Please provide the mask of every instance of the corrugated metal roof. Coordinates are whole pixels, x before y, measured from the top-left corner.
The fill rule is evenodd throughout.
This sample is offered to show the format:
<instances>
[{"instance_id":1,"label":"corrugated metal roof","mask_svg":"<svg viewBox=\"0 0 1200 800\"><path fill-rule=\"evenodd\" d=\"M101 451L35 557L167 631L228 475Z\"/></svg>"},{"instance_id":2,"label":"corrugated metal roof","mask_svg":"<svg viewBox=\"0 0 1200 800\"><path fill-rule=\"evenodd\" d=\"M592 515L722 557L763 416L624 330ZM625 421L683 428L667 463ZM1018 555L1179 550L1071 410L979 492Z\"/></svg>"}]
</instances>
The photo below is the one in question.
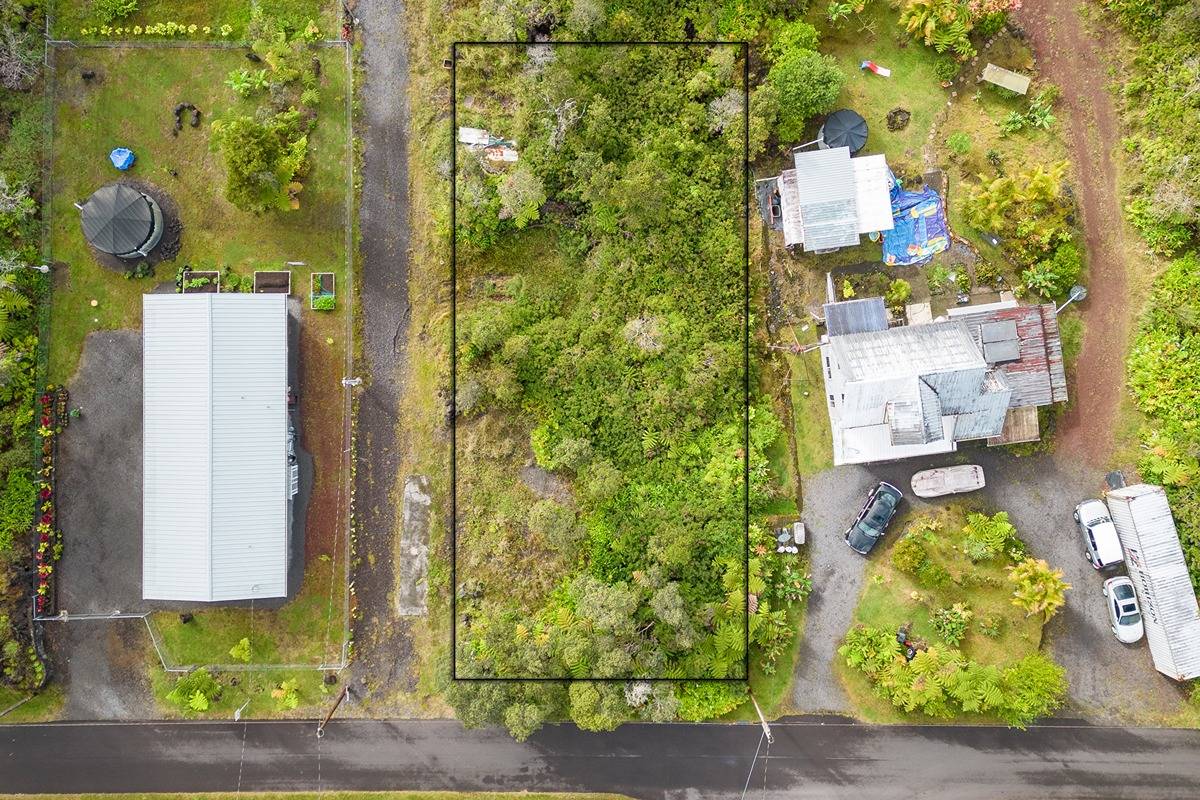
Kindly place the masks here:
<instances>
[{"instance_id":1,"label":"corrugated metal roof","mask_svg":"<svg viewBox=\"0 0 1200 800\"><path fill-rule=\"evenodd\" d=\"M795 170L785 170L780 174L777 185L780 195L780 204L785 245L789 247L803 243L803 230L801 218L801 205L797 185Z\"/></svg>"},{"instance_id":2,"label":"corrugated metal roof","mask_svg":"<svg viewBox=\"0 0 1200 800\"><path fill-rule=\"evenodd\" d=\"M921 405L919 399L914 397L888 401L886 408L886 417L889 426L890 440L892 446L925 444L926 440Z\"/></svg>"},{"instance_id":3,"label":"corrugated metal roof","mask_svg":"<svg viewBox=\"0 0 1200 800\"><path fill-rule=\"evenodd\" d=\"M804 250L822 250L859 244L856 190L849 148L841 147L822 150L799 151L793 154L803 233Z\"/></svg>"},{"instance_id":4,"label":"corrugated metal roof","mask_svg":"<svg viewBox=\"0 0 1200 800\"><path fill-rule=\"evenodd\" d=\"M806 250L830 249L859 244L858 234L888 230L894 228L889 185L889 170L884 155L851 158L847 147L822 150L797 152L792 156L796 168L782 171L778 180L785 245L790 246L803 244Z\"/></svg>"},{"instance_id":5,"label":"corrugated metal roof","mask_svg":"<svg viewBox=\"0 0 1200 800\"><path fill-rule=\"evenodd\" d=\"M830 337L856 333L888 330L888 317L883 298L873 297L828 303L823 306L827 332Z\"/></svg>"},{"instance_id":6,"label":"corrugated metal roof","mask_svg":"<svg viewBox=\"0 0 1200 800\"><path fill-rule=\"evenodd\" d=\"M894 229L894 220L891 202L889 182L889 169L884 155L861 156L850 160L853 168L856 193L855 193L859 232L885 231Z\"/></svg>"},{"instance_id":7,"label":"corrugated metal roof","mask_svg":"<svg viewBox=\"0 0 1200 800\"><path fill-rule=\"evenodd\" d=\"M287 297L277 294L165 294L143 296L144 431L143 436L143 597L160 600L214 601L287 596L289 474L287 460Z\"/></svg>"},{"instance_id":8,"label":"corrugated metal roof","mask_svg":"<svg viewBox=\"0 0 1200 800\"><path fill-rule=\"evenodd\" d=\"M1156 668L1178 681L1200 676L1200 611L1166 496L1163 488L1142 483L1108 492L1107 504L1126 556L1126 565L1138 593L1147 637Z\"/></svg>"},{"instance_id":9,"label":"corrugated metal roof","mask_svg":"<svg viewBox=\"0 0 1200 800\"><path fill-rule=\"evenodd\" d=\"M966 324L971 334L984 350L988 362L1002 372L1013 389L1012 407L1039 406L1067 400L1066 380L1062 357L1061 340L1053 305L1021 306L1006 304L993 304L973 309L969 307L955 310L951 317ZM1007 331L1009 325L1015 326L1019 352L1014 356L1011 347L986 348L983 333L985 327L994 336Z\"/></svg>"},{"instance_id":10,"label":"corrugated metal roof","mask_svg":"<svg viewBox=\"0 0 1200 800\"><path fill-rule=\"evenodd\" d=\"M882 331L831 337L829 345L833 350L848 380L876 380L904 375L923 376L967 370L978 370L980 376L973 379L976 386L987 365L964 324L952 321L894 328ZM942 390L950 384L939 385L930 378L930 385L946 400Z\"/></svg>"},{"instance_id":11,"label":"corrugated metal roof","mask_svg":"<svg viewBox=\"0 0 1200 800\"><path fill-rule=\"evenodd\" d=\"M924 433L924 442L931 442L940 439L943 435L943 429L942 418L944 413L941 401L935 390L925 380L918 380L918 390L922 409Z\"/></svg>"}]
</instances>

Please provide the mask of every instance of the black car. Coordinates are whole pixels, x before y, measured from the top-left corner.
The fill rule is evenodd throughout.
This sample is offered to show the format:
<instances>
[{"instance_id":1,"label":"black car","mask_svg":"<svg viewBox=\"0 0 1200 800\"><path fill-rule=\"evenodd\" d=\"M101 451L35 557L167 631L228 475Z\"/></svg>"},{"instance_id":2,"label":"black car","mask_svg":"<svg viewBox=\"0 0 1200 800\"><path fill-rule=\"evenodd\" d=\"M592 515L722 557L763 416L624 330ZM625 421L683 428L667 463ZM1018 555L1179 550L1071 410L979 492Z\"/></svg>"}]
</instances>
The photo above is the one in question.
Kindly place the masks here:
<instances>
[{"instance_id":1,"label":"black car","mask_svg":"<svg viewBox=\"0 0 1200 800\"><path fill-rule=\"evenodd\" d=\"M862 510L844 536L848 545L857 552L866 556L882 537L888 525L894 516L903 498L902 492L887 482L881 482L872 489Z\"/></svg>"}]
</instances>

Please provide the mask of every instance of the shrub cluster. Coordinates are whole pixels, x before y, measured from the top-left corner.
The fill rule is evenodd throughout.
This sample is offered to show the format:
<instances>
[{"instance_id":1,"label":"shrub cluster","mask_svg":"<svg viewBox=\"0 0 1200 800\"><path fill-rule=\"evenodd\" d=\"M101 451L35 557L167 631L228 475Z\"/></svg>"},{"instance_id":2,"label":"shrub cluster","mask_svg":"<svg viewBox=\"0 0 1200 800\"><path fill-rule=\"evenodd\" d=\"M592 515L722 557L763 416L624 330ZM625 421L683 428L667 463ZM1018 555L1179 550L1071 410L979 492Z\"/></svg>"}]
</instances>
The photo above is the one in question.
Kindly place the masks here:
<instances>
[{"instance_id":1,"label":"shrub cluster","mask_svg":"<svg viewBox=\"0 0 1200 800\"><path fill-rule=\"evenodd\" d=\"M962 713L993 714L1011 726L1023 728L1035 720L1051 713L1061 706L1066 690L1065 670L1040 653L1035 653L1007 666L984 665L970 660L954 647L932 646L919 650L911 661L907 661L894 634L886 630L860 625L850 631L839 651L848 666L866 675L879 695L906 712L946 718Z\"/></svg>"}]
</instances>

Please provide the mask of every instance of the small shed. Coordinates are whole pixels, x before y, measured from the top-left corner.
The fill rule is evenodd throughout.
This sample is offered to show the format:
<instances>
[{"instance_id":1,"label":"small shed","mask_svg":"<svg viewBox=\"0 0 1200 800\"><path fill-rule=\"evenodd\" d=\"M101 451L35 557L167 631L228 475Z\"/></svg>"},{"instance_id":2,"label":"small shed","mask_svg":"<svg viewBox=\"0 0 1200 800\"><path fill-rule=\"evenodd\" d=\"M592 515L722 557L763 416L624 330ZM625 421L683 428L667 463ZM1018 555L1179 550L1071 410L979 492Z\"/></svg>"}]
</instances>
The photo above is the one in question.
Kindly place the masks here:
<instances>
[{"instance_id":1,"label":"small shed","mask_svg":"<svg viewBox=\"0 0 1200 800\"><path fill-rule=\"evenodd\" d=\"M822 149L845 147L849 148L851 154L855 154L865 146L868 136L868 126L864 118L855 111L848 109L841 109L831 113L818 132L818 146Z\"/></svg>"},{"instance_id":2,"label":"small shed","mask_svg":"<svg viewBox=\"0 0 1200 800\"><path fill-rule=\"evenodd\" d=\"M153 198L129 184L113 183L100 187L83 205L76 205L80 210L84 234L91 246L104 253L127 259L145 258L160 242L165 227L161 209Z\"/></svg>"},{"instance_id":3,"label":"small shed","mask_svg":"<svg viewBox=\"0 0 1200 800\"><path fill-rule=\"evenodd\" d=\"M1177 681L1200 677L1200 611L1165 491L1161 486L1139 484L1110 491L1105 498L1125 555L1125 563L1139 598L1146 636L1156 669Z\"/></svg>"},{"instance_id":4,"label":"small shed","mask_svg":"<svg viewBox=\"0 0 1200 800\"><path fill-rule=\"evenodd\" d=\"M777 181L785 244L790 247L801 245L807 251L826 251L859 244L862 233L892 229L894 225L890 199L890 173L884 155L851 158L849 146L793 152L794 169L784 170Z\"/></svg>"},{"instance_id":5,"label":"small shed","mask_svg":"<svg viewBox=\"0 0 1200 800\"><path fill-rule=\"evenodd\" d=\"M1007 69L988 62L980 79L1022 95L1027 94L1031 81L1030 77Z\"/></svg>"}]
</instances>

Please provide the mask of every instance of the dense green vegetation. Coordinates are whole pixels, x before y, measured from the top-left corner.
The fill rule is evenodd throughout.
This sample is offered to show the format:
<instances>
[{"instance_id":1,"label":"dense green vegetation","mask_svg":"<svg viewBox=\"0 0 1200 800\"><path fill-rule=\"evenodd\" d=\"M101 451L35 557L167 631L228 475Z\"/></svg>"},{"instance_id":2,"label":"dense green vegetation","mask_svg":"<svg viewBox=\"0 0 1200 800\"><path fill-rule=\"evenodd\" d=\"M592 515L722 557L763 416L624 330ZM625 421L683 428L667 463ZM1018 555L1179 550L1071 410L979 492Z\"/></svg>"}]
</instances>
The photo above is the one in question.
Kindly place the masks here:
<instances>
[{"instance_id":1,"label":"dense green vegetation","mask_svg":"<svg viewBox=\"0 0 1200 800\"><path fill-rule=\"evenodd\" d=\"M1137 408L1146 415L1137 467L1143 479L1166 486L1194 586L1200 588L1200 452L1200 260L1195 249L1200 228L1200 134L1193 122L1200 109L1200 99L1195 91L1196 61L1200 54L1200 6L1187 0L1106 0L1106 4L1130 39L1124 58L1128 76L1122 87L1124 121L1129 130L1124 146L1134 169L1126 211L1154 253L1175 257L1155 282L1136 331L1127 362L1128 384Z\"/></svg>"},{"instance_id":2,"label":"dense green vegetation","mask_svg":"<svg viewBox=\"0 0 1200 800\"><path fill-rule=\"evenodd\" d=\"M30 593L34 586L31 537L36 497L34 478L35 387L39 350L39 304L48 289L48 280L32 268L41 264L39 196L42 145L40 87L42 4L33 2L0 4L0 248L0 684L25 690L39 686L45 673L31 642L28 619Z\"/></svg>"},{"instance_id":3,"label":"dense green vegetation","mask_svg":"<svg viewBox=\"0 0 1200 800\"><path fill-rule=\"evenodd\" d=\"M1193 252L1172 262L1156 282L1135 335L1127 363L1128 382L1136 404L1148 417L1142 433L1143 446L1137 468L1145 480L1162 484L1167 490L1194 586L1200 587L1200 466L1196 460L1200 450L1200 256Z\"/></svg>"},{"instance_id":4,"label":"dense green vegetation","mask_svg":"<svg viewBox=\"0 0 1200 800\"><path fill-rule=\"evenodd\" d=\"M1193 246L1200 227L1200 131L1194 123L1200 108L1200 95L1195 91L1196 75L1195 62L1200 56L1200 6L1190 0L1104 0L1132 41L1127 57L1129 73L1121 88L1126 125L1130 130L1124 142L1136 171L1127 208L1128 217L1156 252L1170 256Z\"/></svg>"},{"instance_id":5,"label":"dense green vegetation","mask_svg":"<svg viewBox=\"0 0 1200 800\"><path fill-rule=\"evenodd\" d=\"M764 449L780 435L780 424L765 407L753 408L747 452L743 440L743 270L739 224L741 131L738 47L562 48L534 80L512 80L512 118L491 114L486 122L523 143L519 170L491 176L465 147L460 153L460 288L458 409L462 426L487 439L482 415L515 419L501 436L526 436L537 465L570 479L572 498L536 499L508 473L475 472L471 447L458 470L471 515L462 521L460 542L494 541L502 529L519 533L501 546L535 554L546 576L530 578L536 589L514 589L506 554L459 562L459 676L745 678L746 581L754 601L749 629L759 662L770 665L792 640L784 606L799 596L764 533L755 527L750 576L744 575L745 529L743 478L748 463L752 515L772 497ZM583 684L533 687L516 684L454 684L449 698L467 722L502 721L518 736L566 710L585 728L604 729L633 717L701 719L728 711L745 697L743 684ZM485 254L531 222L546 196L562 209L540 223L556 232L552 245L560 264L497 262ZM524 49L506 54L515 73Z\"/></svg>"},{"instance_id":6,"label":"dense green vegetation","mask_svg":"<svg viewBox=\"0 0 1200 800\"><path fill-rule=\"evenodd\" d=\"M1062 670L1039 651L1042 626L1061 605L1067 586L1046 563L1026 556L1025 546L1005 513L969 513L953 506L947 513L912 520L885 558L873 562L852 628L839 651L846 669L841 673L849 694L866 717L882 720L905 718L899 712L944 718L985 715L1019 727L1052 712L1063 702L1066 686ZM896 632L903 630L915 652L907 659Z\"/></svg>"}]
</instances>

